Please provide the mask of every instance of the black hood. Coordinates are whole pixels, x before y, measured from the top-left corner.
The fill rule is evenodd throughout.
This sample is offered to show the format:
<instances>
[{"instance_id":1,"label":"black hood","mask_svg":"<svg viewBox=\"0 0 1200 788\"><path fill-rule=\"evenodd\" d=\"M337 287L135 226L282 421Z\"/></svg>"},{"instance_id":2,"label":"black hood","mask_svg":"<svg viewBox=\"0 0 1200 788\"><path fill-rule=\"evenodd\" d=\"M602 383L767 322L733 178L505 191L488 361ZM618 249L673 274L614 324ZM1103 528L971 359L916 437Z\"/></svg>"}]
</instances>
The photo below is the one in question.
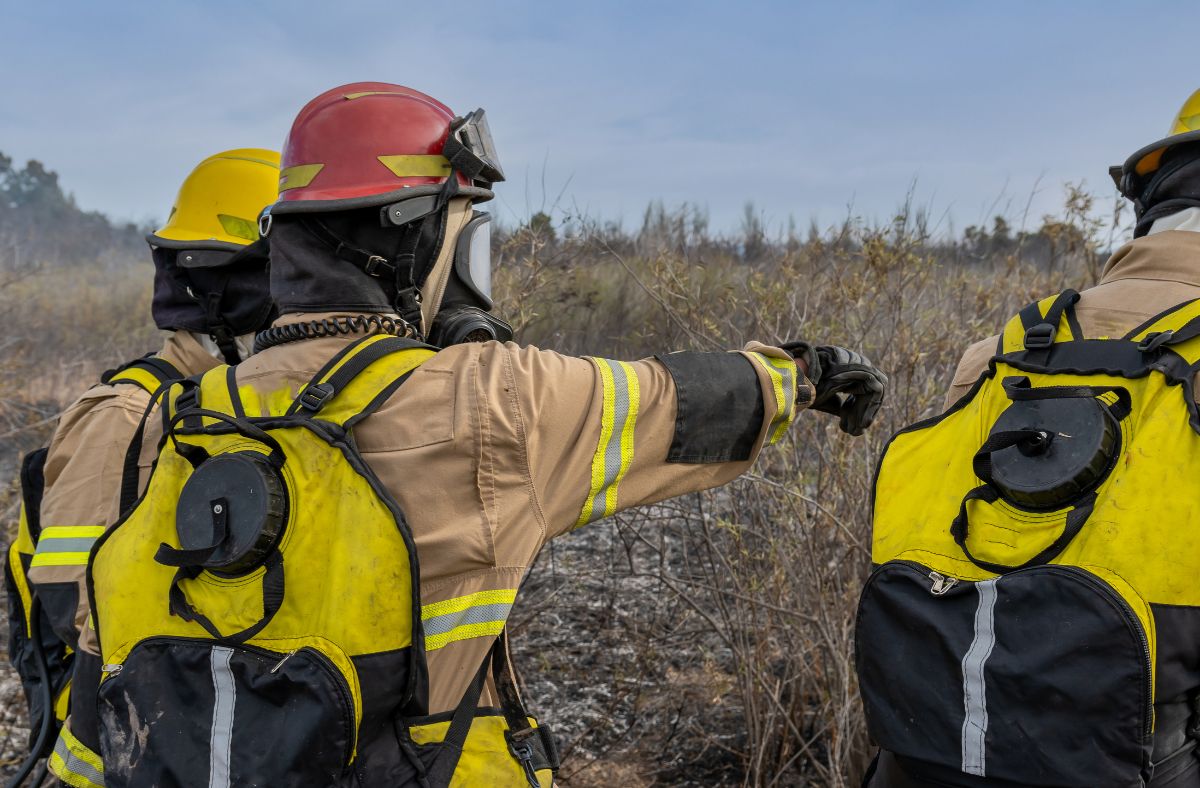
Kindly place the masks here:
<instances>
[{"instance_id":1,"label":"black hood","mask_svg":"<svg viewBox=\"0 0 1200 788\"><path fill-rule=\"evenodd\" d=\"M269 249L265 238L238 251L192 250L153 247L152 254L155 266L155 276L152 315L157 327L166 330L183 330L211 335L225 327L234 335L254 333L269 325L277 314L270 294Z\"/></svg>"},{"instance_id":2,"label":"black hood","mask_svg":"<svg viewBox=\"0 0 1200 788\"><path fill-rule=\"evenodd\" d=\"M356 261L357 257L373 254L389 261L397 261L408 229L381 225L378 207L359 210L274 217L270 236L272 245L271 289L281 312L350 311L364 313L388 313L397 311L397 298L402 284L394 277L369 275ZM445 235L445 209L414 227L419 235L407 237L416 244L411 250L413 283L419 288L437 260ZM339 242L354 250L352 254L340 256L336 246Z\"/></svg>"},{"instance_id":3,"label":"black hood","mask_svg":"<svg viewBox=\"0 0 1200 788\"><path fill-rule=\"evenodd\" d=\"M1158 170L1147 183L1135 203L1138 210L1135 237L1147 235L1154 221L1190 207L1200 207L1200 143L1188 143L1169 149L1165 154Z\"/></svg>"},{"instance_id":4,"label":"black hood","mask_svg":"<svg viewBox=\"0 0 1200 788\"><path fill-rule=\"evenodd\" d=\"M329 247L303 225L303 217L285 216L274 217L271 229L271 263L270 288L281 313L298 312L342 311L374 313L394 312L389 292L385 291L384 282L337 258Z\"/></svg>"}]
</instances>

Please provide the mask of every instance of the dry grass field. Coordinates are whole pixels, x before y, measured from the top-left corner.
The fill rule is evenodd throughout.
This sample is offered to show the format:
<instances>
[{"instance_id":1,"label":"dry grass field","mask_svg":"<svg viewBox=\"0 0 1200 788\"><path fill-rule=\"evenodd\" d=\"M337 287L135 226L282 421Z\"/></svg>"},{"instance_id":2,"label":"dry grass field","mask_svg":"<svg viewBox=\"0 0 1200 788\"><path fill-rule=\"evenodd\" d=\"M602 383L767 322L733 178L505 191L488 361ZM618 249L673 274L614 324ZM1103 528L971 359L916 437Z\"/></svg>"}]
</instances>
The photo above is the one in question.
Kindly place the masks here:
<instances>
[{"instance_id":1,"label":"dry grass field","mask_svg":"<svg viewBox=\"0 0 1200 788\"><path fill-rule=\"evenodd\" d=\"M905 207L892 222L876 226L852 219L830 229L768 234L751 210L738 234L716 235L696 210L651 208L638 230L542 215L496 237L498 311L519 326L518 341L567 352L631 358L668 350L734 348L749 340L809 339L861 348L891 377L890 396L875 428L864 439L849 439L823 414L804 414L782 444L767 451L749 476L726 488L626 513L561 538L543 552L513 616L514 645L533 708L557 730L564 753L563 785L855 785L870 755L853 674L852 626L858 591L869 568L869 493L876 456L891 432L939 409L960 350L994 332L1014 310L1036 297L1094 281L1108 240L1085 193L1069 188L1065 209L1020 233L1001 221L948 238L930 231L925 214ZM47 440L56 413L107 367L153 348L159 340L148 318L150 265L147 261L42 259L27 252L24 261L0 272L0 472L9 480L19 454ZM0 741L10 766L26 738L18 686L4 673ZM10 534L16 511L15 485L9 487L0 508Z\"/></svg>"}]
</instances>

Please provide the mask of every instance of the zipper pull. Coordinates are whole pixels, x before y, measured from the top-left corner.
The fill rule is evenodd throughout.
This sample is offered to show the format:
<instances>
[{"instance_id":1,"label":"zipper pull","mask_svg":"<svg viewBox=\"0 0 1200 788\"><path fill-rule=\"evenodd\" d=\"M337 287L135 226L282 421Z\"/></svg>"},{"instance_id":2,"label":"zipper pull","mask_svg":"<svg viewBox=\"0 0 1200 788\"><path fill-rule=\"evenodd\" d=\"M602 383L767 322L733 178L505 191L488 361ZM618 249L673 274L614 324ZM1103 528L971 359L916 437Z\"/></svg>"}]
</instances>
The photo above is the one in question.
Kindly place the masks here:
<instances>
[{"instance_id":1,"label":"zipper pull","mask_svg":"<svg viewBox=\"0 0 1200 788\"><path fill-rule=\"evenodd\" d=\"M123 671L123 664L104 664L101 671L105 674L105 678L110 678L117 675Z\"/></svg>"},{"instance_id":2,"label":"zipper pull","mask_svg":"<svg viewBox=\"0 0 1200 788\"><path fill-rule=\"evenodd\" d=\"M959 582L956 578L945 576L935 571L930 571L928 576L932 583L930 593L936 596L940 596L946 593Z\"/></svg>"},{"instance_id":3,"label":"zipper pull","mask_svg":"<svg viewBox=\"0 0 1200 788\"><path fill-rule=\"evenodd\" d=\"M296 654L298 650L294 649L283 656L283 658L270 670L270 674L274 674L283 666L286 661Z\"/></svg>"}]
</instances>

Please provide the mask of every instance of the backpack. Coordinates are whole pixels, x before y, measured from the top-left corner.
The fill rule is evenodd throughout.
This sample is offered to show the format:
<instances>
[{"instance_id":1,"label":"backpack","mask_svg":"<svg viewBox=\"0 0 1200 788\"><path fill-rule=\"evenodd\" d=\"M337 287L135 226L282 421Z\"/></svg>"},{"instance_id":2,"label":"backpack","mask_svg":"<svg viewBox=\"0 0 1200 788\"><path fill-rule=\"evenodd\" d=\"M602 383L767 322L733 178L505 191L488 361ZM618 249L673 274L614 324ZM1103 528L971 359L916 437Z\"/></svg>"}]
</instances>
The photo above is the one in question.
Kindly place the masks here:
<instances>
[{"instance_id":1,"label":"backpack","mask_svg":"<svg viewBox=\"0 0 1200 788\"><path fill-rule=\"evenodd\" d=\"M55 733L67 716L71 673L75 653L55 632L51 617L28 578L29 571L38 561L51 559L37 557L37 548L43 537L49 540L73 538L52 527L44 533L40 521L40 510L45 486L44 469L48 448L43 446L22 457L20 477L21 502L16 536L8 547L4 573L8 604L9 640L9 659L20 678L26 700L31 733L28 745L31 763L48 754ZM103 373L100 384L131 383L152 394L165 383L180 378L180 373L164 360L147 356Z\"/></svg>"},{"instance_id":2,"label":"backpack","mask_svg":"<svg viewBox=\"0 0 1200 788\"><path fill-rule=\"evenodd\" d=\"M98 696L101 753L107 785L410 785L447 786L452 779L502 786L550 785L558 761L546 731L524 712L511 678L503 636L497 639L456 708L448 714L429 716L419 568L412 535L400 507L363 460L354 443L353 427L383 404L435 350L410 340L375 334L350 345L328 363L299 393L240 388L225 366L171 387L163 408L164 434L148 486L139 501L94 549L87 583L104 664ZM501 709L477 708L487 675L495 678Z\"/></svg>"},{"instance_id":3,"label":"backpack","mask_svg":"<svg viewBox=\"0 0 1200 788\"><path fill-rule=\"evenodd\" d=\"M1191 530L1200 516L1200 423L1192 383L1200 356L1200 300L1179 304L1118 339L1084 337L1073 312L1078 293L1069 291L1028 306L1009 322L987 371L947 413L905 428L890 440L880 460L874 487L872 573L862 592L856 620L856 663L870 736L883 748L922 770L922 778L947 784L1053 786L1143 786L1152 779L1155 735L1184 740L1190 702L1200 684L1200 551ZM1156 703L1164 726L1180 730L1156 730Z\"/></svg>"}]
</instances>

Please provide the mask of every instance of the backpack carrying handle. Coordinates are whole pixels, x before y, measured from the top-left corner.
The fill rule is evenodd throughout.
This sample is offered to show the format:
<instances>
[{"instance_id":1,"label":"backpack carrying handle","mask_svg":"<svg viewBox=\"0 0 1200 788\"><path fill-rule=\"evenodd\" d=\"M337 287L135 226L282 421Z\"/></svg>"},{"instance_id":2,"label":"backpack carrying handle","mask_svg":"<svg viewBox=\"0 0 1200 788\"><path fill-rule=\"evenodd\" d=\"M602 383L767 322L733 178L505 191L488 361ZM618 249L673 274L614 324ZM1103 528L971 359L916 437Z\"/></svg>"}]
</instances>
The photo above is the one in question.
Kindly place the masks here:
<instances>
[{"instance_id":1,"label":"backpack carrying handle","mask_svg":"<svg viewBox=\"0 0 1200 788\"><path fill-rule=\"evenodd\" d=\"M997 490L986 484L972 490L964 498L957 516L951 526L950 533L966 557L977 567L998 575L1048 563L1061 554L1080 532L1093 511L1096 499L1096 492L1090 493L1067 514L1063 530L1051 544L1030 559L1018 565L1008 565L989 562L976 558L968 548L969 526L968 504L975 499L990 504L996 502L1000 496Z\"/></svg>"},{"instance_id":2,"label":"backpack carrying handle","mask_svg":"<svg viewBox=\"0 0 1200 788\"><path fill-rule=\"evenodd\" d=\"M182 580L195 578L203 571L203 567L195 566L181 567L173 578L169 593L169 607L170 613L186 621L198 623L213 638L223 643L241 644L260 633L280 610L285 594L283 556L276 550L269 555L265 563L266 570L263 576L263 616L253 624L238 632L224 636L210 619L195 609L188 600L180 584Z\"/></svg>"}]
</instances>

